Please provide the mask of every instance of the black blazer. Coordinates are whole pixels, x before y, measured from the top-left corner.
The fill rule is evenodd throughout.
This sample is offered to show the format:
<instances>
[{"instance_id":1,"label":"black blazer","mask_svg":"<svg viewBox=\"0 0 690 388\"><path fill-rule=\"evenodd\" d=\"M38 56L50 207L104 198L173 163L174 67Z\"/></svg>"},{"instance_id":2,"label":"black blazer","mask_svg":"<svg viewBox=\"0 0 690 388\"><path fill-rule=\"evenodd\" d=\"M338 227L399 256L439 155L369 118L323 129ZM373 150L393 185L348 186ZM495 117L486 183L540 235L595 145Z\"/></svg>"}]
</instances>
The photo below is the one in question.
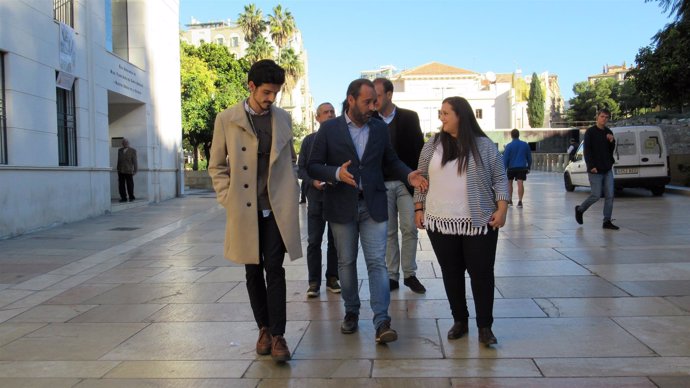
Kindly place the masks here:
<instances>
[{"instance_id":1,"label":"black blazer","mask_svg":"<svg viewBox=\"0 0 690 388\"><path fill-rule=\"evenodd\" d=\"M316 189L313 185L314 178L313 180L307 173L307 165L314 141L316 133L311 133L304 138L301 145L298 161L298 176L304 182L306 189L306 196L309 201L322 201L323 197L323 191Z\"/></svg>"},{"instance_id":2,"label":"black blazer","mask_svg":"<svg viewBox=\"0 0 690 388\"><path fill-rule=\"evenodd\" d=\"M338 223L347 223L356 220L358 213L358 189L337 180L335 175L338 167L349 160L351 161L348 171L354 176L355 181L362 182L363 195L370 215L377 222L387 221L388 215L386 190L383 175L383 168L388 168L396 179L407 183L407 176L412 170L399 159L392 147L385 122L377 119L369 120L369 137L361 160L359 159L344 116L341 115L322 124L315 138L308 164L308 173L311 178L331 183L326 185L323 195L323 215L325 220Z\"/></svg>"},{"instance_id":3,"label":"black blazer","mask_svg":"<svg viewBox=\"0 0 690 388\"><path fill-rule=\"evenodd\" d=\"M393 119L388 125L390 139L391 143L399 158L411 169L416 170L418 163L421 150L424 144L424 137L420 125L418 114L414 111L402 108L396 106L396 113ZM396 180L387 169L384 174L385 181ZM380 117L377 112L376 117Z\"/></svg>"}]
</instances>

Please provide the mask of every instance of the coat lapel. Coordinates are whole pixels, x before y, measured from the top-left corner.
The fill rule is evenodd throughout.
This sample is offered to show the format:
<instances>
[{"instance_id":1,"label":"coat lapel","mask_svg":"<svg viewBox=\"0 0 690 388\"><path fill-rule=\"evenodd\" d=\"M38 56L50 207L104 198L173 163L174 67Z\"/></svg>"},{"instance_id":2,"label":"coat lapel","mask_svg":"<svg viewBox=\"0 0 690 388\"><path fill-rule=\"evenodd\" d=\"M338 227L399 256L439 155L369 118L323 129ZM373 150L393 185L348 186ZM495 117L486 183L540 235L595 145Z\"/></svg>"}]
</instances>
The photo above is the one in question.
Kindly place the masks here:
<instances>
[{"instance_id":1,"label":"coat lapel","mask_svg":"<svg viewBox=\"0 0 690 388\"><path fill-rule=\"evenodd\" d=\"M280 153L292 137L291 127L290 122L286 122L286 118L277 114L276 110L271 107L272 139L271 149L269 163L272 165L277 160ZM287 128L291 130L281 130L284 128Z\"/></svg>"}]
</instances>

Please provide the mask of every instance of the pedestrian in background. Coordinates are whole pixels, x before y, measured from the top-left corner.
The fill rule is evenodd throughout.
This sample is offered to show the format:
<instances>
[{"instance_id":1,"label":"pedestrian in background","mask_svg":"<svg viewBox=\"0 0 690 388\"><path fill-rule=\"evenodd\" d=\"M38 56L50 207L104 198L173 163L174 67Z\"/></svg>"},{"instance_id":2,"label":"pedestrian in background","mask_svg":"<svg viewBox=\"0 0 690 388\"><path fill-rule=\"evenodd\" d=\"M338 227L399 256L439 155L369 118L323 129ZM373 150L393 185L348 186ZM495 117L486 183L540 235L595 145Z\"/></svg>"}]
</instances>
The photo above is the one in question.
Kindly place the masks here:
<instances>
[{"instance_id":1,"label":"pedestrian in background","mask_svg":"<svg viewBox=\"0 0 690 388\"><path fill-rule=\"evenodd\" d=\"M614 196L614 187L613 166L615 162L613 155L615 148L615 138L612 131L606 125L611 115L609 110L605 108L598 111L595 125L587 129L584 136L584 157L587 168L591 191L590 196L578 206L575 207L575 216L577 224L583 224L583 215L586 210L600 199L603 193L605 199L603 211L603 222L602 227L606 229L615 230L621 229L612 223L612 215Z\"/></svg>"},{"instance_id":2,"label":"pedestrian in background","mask_svg":"<svg viewBox=\"0 0 690 388\"><path fill-rule=\"evenodd\" d=\"M513 129L511 132L512 141L505 146L503 157L509 183L508 189L509 199L509 205L512 205L513 181L517 181L518 195L518 199L517 208L523 208L524 183L527 179L527 175L530 171L532 162L531 149L527 143L519 139L520 134L518 129Z\"/></svg>"},{"instance_id":3,"label":"pedestrian in background","mask_svg":"<svg viewBox=\"0 0 690 388\"><path fill-rule=\"evenodd\" d=\"M403 277L403 284L416 293L422 294L426 292L425 288L416 276L416 255L418 239L414 219L413 189L404 182L396 179L389 172L384 170L384 177L387 195L388 211L388 226L386 250L386 261L389 277L389 284L391 292L399 287L400 271L402 267ZM373 81L377 96L375 117L379 118L387 124L391 144L400 159L412 170L416 170L420 152L424 144L424 138L420 127L419 118L416 112L398 107L392 103L392 99L394 88L392 82L385 78L378 78ZM398 228L401 235L400 244L398 238Z\"/></svg>"},{"instance_id":4,"label":"pedestrian in background","mask_svg":"<svg viewBox=\"0 0 690 388\"><path fill-rule=\"evenodd\" d=\"M323 192L326 182L310 178L307 172L307 166L316 132L306 135L302 142L298 161L299 171L299 177L306 187L307 205L307 219L308 241L307 252L308 284L307 297L316 297L320 294L322 259L322 243L324 231L327 228L327 255L325 276L326 280L326 289L333 293L341 293L341 288L338 282L337 254L331 229L323 217ZM325 102L318 106L316 112L316 119L320 124L336 116L332 103Z\"/></svg>"},{"instance_id":5,"label":"pedestrian in background","mask_svg":"<svg viewBox=\"0 0 690 388\"><path fill-rule=\"evenodd\" d=\"M117 172L118 170L118 186L120 197L120 202L127 202L128 196L131 203L136 199L133 192L134 186L133 178L138 171L137 156L136 149L129 147L129 139L123 138L121 143L122 147L118 149Z\"/></svg>"}]
</instances>

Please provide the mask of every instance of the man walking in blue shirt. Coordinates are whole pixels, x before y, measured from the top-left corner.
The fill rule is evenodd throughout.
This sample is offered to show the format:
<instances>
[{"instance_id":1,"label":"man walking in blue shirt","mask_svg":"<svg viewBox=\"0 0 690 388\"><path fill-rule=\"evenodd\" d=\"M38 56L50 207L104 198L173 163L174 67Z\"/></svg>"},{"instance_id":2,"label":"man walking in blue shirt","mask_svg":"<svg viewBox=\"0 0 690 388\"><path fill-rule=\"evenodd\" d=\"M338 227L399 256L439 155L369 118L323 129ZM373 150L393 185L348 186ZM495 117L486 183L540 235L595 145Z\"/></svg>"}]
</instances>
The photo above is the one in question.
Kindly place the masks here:
<instances>
[{"instance_id":1,"label":"man walking in blue shirt","mask_svg":"<svg viewBox=\"0 0 690 388\"><path fill-rule=\"evenodd\" d=\"M509 205L512 205L513 180L517 180L518 194L518 202L517 207L522 209L522 201L524 193L524 183L531 168L532 160L530 147L526 142L519 140L519 130L514 128L511 132L512 141L508 144L505 147L503 156L509 182Z\"/></svg>"}]
</instances>

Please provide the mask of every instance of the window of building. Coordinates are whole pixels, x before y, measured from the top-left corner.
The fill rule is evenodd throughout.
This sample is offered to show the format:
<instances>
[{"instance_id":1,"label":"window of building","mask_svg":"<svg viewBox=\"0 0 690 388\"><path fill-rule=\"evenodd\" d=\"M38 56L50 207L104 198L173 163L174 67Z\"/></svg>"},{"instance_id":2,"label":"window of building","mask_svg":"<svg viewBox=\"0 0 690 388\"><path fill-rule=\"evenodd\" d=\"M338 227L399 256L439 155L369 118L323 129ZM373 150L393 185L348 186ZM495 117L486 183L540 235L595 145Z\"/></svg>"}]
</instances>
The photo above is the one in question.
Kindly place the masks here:
<instances>
[{"instance_id":1,"label":"window of building","mask_svg":"<svg viewBox=\"0 0 690 388\"><path fill-rule=\"evenodd\" d=\"M224 37L220 36L217 36L215 40L215 44L216 43L220 45L224 45Z\"/></svg>"},{"instance_id":2,"label":"window of building","mask_svg":"<svg viewBox=\"0 0 690 388\"><path fill-rule=\"evenodd\" d=\"M105 46L107 50L126 60L129 60L128 31L128 11L127 0L104 0L105 8Z\"/></svg>"},{"instance_id":3,"label":"window of building","mask_svg":"<svg viewBox=\"0 0 690 388\"><path fill-rule=\"evenodd\" d=\"M6 117L5 96L5 92L4 59L4 53L0 51L0 164L7 164L7 155L6 132Z\"/></svg>"},{"instance_id":4,"label":"window of building","mask_svg":"<svg viewBox=\"0 0 690 388\"><path fill-rule=\"evenodd\" d=\"M56 88L57 98L57 128L59 165L64 166L77 166L77 139L76 122L75 83L70 91L60 88Z\"/></svg>"},{"instance_id":5,"label":"window of building","mask_svg":"<svg viewBox=\"0 0 690 388\"><path fill-rule=\"evenodd\" d=\"M54 12L54 19L65 24L70 26L74 28L74 13L73 0L53 0Z\"/></svg>"},{"instance_id":6,"label":"window of building","mask_svg":"<svg viewBox=\"0 0 690 388\"><path fill-rule=\"evenodd\" d=\"M239 37L232 37L231 40L231 47L238 47L239 45Z\"/></svg>"},{"instance_id":7,"label":"window of building","mask_svg":"<svg viewBox=\"0 0 690 388\"><path fill-rule=\"evenodd\" d=\"M475 109L475 117L478 119L482 119L483 117L483 110L481 109Z\"/></svg>"}]
</instances>

